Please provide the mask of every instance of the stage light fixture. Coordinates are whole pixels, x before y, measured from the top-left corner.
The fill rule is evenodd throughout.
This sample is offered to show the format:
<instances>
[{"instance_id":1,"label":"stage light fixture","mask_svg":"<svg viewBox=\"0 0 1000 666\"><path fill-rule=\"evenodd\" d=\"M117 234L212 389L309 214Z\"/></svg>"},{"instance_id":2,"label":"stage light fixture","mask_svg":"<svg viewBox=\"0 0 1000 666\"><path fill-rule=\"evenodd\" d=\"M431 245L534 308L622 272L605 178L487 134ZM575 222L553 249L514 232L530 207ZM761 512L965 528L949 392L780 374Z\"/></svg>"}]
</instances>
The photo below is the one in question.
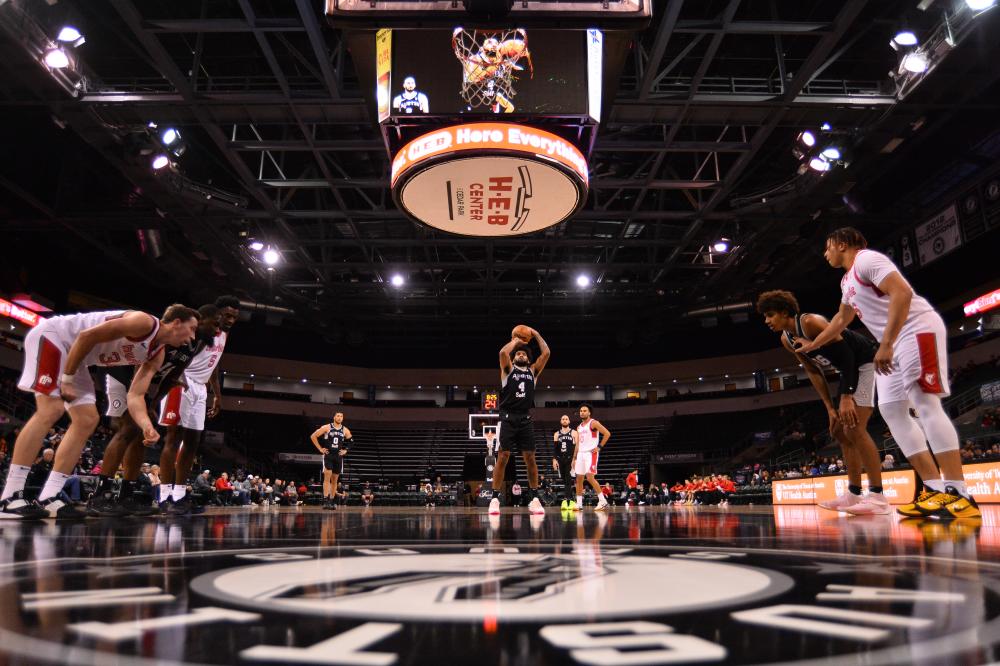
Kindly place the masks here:
<instances>
[{"instance_id":1,"label":"stage light fixture","mask_svg":"<svg viewBox=\"0 0 1000 666\"><path fill-rule=\"evenodd\" d=\"M916 46L919 42L918 38L912 31L906 30L901 30L893 37L892 42L893 45L901 47L909 47Z\"/></svg>"},{"instance_id":2,"label":"stage light fixture","mask_svg":"<svg viewBox=\"0 0 1000 666\"><path fill-rule=\"evenodd\" d=\"M82 46L81 45L86 42L84 36L74 26L64 26L60 31L56 39L60 42L72 45L74 47Z\"/></svg>"},{"instance_id":3,"label":"stage light fixture","mask_svg":"<svg viewBox=\"0 0 1000 666\"><path fill-rule=\"evenodd\" d=\"M927 71L929 64L927 56L919 51L915 51L904 56L902 60L902 68L911 73L922 73Z\"/></svg>"},{"instance_id":4,"label":"stage light fixture","mask_svg":"<svg viewBox=\"0 0 1000 666\"><path fill-rule=\"evenodd\" d=\"M161 154L157 154L153 159L151 163L153 170L158 171L168 166L170 162L168 156Z\"/></svg>"},{"instance_id":5,"label":"stage light fixture","mask_svg":"<svg viewBox=\"0 0 1000 666\"><path fill-rule=\"evenodd\" d=\"M839 148L835 146L827 146L821 153L822 156L830 160L837 160L841 159L842 154Z\"/></svg>"},{"instance_id":6,"label":"stage light fixture","mask_svg":"<svg viewBox=\"0 0 1000 666\"><path fill-rule=\"evenodd\" d=\"M44 57L44 61L47 66L52 69L62 69L68 67L70 63L68 56L64 50L60 48L52 48L45 52Z\"/></svg>"},{"instance_id":7,"label":"stage light fixture","mask_svg":"<svg viewBox=\"0 0 1000 666\"><path fill-rule=\"evenodd\" d=\"M831 167L831 163L826 159L821 156L818 156L811 159L808 166L815 171L820 172L824 172L829 171Z\"/></svg>"},{"instance_id":8,"label":"stage light fixture","mask_svg":"<svg viewBox=\"0 0 1000 666\"><path fill-rule=\"evenodd\" d=\"M727 239L721 239L713 245L714 251L718 253L723 253L727 252L729 248L729 244Z\"/></svg>"},{"instance_id":9,"label":"stage light fixture","mask_svg":"<svg viewBox=\"0 0 1000 666\"><path fill-rule=\"evenodd\" d=\"M832 126L829 122L825 122L821 124L820 129L824 131L830 131L832 130Z\"/></svg>"},{"instance_id":10,"label":"stage light fixture","mask_svg":"<svg viewBox=\"0 0 1000 666\"><path fill-rule=\"evenodd\" d=\"M160 137L163 144L169 147L180 139L180 135L179 131L172 127L168 127L161 133Z\"/></svg>"},{"instance_id":11,"label":"stage light fixture","mask_svg":"<svg viewBox=\"0 0 1000 666\"><path fill-rule=\"evenodd\" d=\"M391 278L391 285L398 288L404 286L405 280L403 276L399 274L394 274Z\"/></svg>"},{"instance_id":12,"label":"stage light fixture","mask_svg":"<svg viewBox=\"0 0 1000 666\"><path fill-rule=\"evenodd\" d=\"M253 240L248 245L249 249L253 251L260 251L264 249L265 245L261 241Z\"/></svg>"},{"instance_id":13,"label":"stage light fixture","mask_svg":"<svg viewBox=\"0 0 1000 666\"><path fill-rule=\"evenodd\" d=\"M591 283L591 279L588 275L580 274L576 279L576 283L578 287L583 288L589 287Z\"/></svg>"},{"instance_id":14,"label":"stage light fixture","mask_svg":"<svg viewBox=\"0 0 1000 666\"><path fill-rule=\"evenodd\" d=\"M269 247L263 254L263 259L265 263L269 266L273 266L278 263L280 259L280 255L278 251L274 249Z\"/></svg>"},{"instance_id":15,"label":"stage light fixture","mask_svg":"<svg viewBox=\"0 0 1000 666\"><path fill-rule=\"evenodd\" d=\"M803 131L798 135L797 140L804 144L805 146L810 147L814 146L816 143L816 137L814 133L808 130Z\"/></svg>"}]
</instances>

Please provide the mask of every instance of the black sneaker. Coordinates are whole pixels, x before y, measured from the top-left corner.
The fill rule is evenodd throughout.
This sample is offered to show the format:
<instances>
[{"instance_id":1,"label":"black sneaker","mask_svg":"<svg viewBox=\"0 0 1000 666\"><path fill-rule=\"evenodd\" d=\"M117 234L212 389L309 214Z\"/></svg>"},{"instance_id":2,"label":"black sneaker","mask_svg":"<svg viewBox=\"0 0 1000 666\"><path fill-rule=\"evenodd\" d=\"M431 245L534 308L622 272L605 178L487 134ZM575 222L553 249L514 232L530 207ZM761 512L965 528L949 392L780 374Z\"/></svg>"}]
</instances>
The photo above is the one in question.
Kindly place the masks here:
<instances>
[{"instance_id":1,"label":"black sneaker","mask_svg":"<svg viewBox=\"0 0 1000 666\"><path fill-rule=\"evenodd\" d=\"M120 499L119 503L122 507L125 514L140 517L153 516L154 508L150 502L143 501L138 499L133 495L124 499Z\"/></svg>"},{"instance_id":2,"label":"black sneaker","mask_svg":"<svg viewBox=\"0 0 1000 666\"><path fill-rule=\"evenodd\" d=\"M111 493L103 493L101 494L96 494L89 499L86 505L86 512L88 516L95 517L107 517L116 518L126 515L124 508L115 498Z\"/></svg>"},{"instance_id":3,"label":"black sneaker","mask_svg":"<svg viewBox=\"0 0 1000 666\"><path fill-rule=\"evenodd\" d=\"M25 500L23 496L23 491L18 491L7 499L0 502L0 520L36 520L43 519L48 517L48 511L39 505L36 500Z\"/></svg>"},{"instance_id":4,"label":"black sneaker","mask_svg":"<svg viewBox=\"0 0 1000 666\"><path fill-rule=\"evenodd\" d=\"M83 520L87 518L88 513L85 509L78 507L72 503L66 503L56 496L39 503L40 505L47 513L47 517L59 520Z\"/></svg>"},{"instance_id":5,"label":"black sneaker","mask_svg":"<svg viewBox=\"0 0 1000 666\"><path fill-rule=\"evenodd\" d=\"M189 495L185 495L184 497L176 501L170 500L167 511L167 515L173 517L185 517L192 514L193 507L193 503Z\"/></svg>"},{"instance_id":6,"label":"black sneaker","mask_svg":"<svg viewBox=\"0 0 1000 666\"><path fill-rule=\"evenodd\" d=\"M167 515L171 513L174 502L172 496L158 503L159 515Z\"/></svg>"}]
</instances>

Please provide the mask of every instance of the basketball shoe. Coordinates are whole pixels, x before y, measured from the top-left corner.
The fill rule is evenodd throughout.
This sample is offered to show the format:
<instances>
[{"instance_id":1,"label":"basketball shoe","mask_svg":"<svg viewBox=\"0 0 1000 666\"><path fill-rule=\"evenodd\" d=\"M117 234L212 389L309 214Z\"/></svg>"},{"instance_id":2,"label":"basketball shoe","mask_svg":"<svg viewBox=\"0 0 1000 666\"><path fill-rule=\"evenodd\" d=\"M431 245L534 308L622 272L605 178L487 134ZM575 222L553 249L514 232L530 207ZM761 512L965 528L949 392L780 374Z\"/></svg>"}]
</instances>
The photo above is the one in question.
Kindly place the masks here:
<instances>
[{"instance_id":1,"label":"basketball shoe","mask_svg":"<svg viewBox=\"0 0 1000 666\"><path fill-rule=\"evenodd\" d=\"M545 509L538 498L534 497L531 501L528 506L530 513L534 515L540 515L545 513Z\"/></svg>"},{"instance_id":2,"label":"basketball shoe","mask_svg":"<svg viewBox=\"0 0 1000 666\"><path fill-rule=\"evenodd\" d=\"M9 498L0 502L0 519L19 520L35 520L47 518L49 514L47 510L41 507L39 503L35 500L26 500L23 495L23 491L18 491Z\"/></svg>"},{"instance_id":3,"label":"basketball shoe","mask_svg":"<svg viewBox=\"0 0 1000 666\"><path fill-rule=\"evenodd\" d=\"M562 500L560 507L562 512L568 510L569 505L569 501L564 499L565 500Z\"/></svg>"},{"instance_id":4,"label":"basketball shoe","mask_svg":"<svg viewBox=\"0 0 1000 666\"><path fill-rule=\"evenodd\" d=\"M575 501L576 500L569 500L568 503L568 509L571 511L576 512L580 511L580 508Z\"/></svg>"},{"instance_id":5,"label":"basketball shoe","mask_svg":"<svg viewBox=\"0 0 1000 666\"><path fill-rule=\"evenodd\" d=\"M488 510L488 515L500 515L500 502L499 498L495 497L491 499Z\"/></svg>"},{"instance_id":6,"label":"basketball shoe","mask_svg":"<svg viewBox=\"0 0 1000 666\"><path fill-rule=\"evenodd\" d=\"M947 486L944 493L940 493L938 497L926 503L926 507L922 504L918 504L918 508L925 512L927 517L939 520L952 520L960 518L981 518L981 513L974 498L962 496L955 488Z\"/></svg>"},{"instance_id":7,"label":"basketball shoe","mask_svg":"<svg viewBox=\"0 0 1000 666\"><path fill-rule=\"evenodd\" d=\"M848 492L834 499L818 503L818 507L833 511L843 512L847 511L848 507L861 502L863 498Z\"/></svg>"},{"instance_id":8,"label":"basketball shoe","mask_svg":"<svg viewBox=\"0 0 1000 666\"><path fill-rule=\"evenodd\" d=\"M869 493L859 500L862 500L852 504L845 509L847 513L858 516L865 515L886 515L890 513L890 508L888 500L880 493Z\"/></svg>"},{"instance_id":9,"label":"basketball shoe","mask_svg":"<svg viewBox=\"0 0 1000 666\"><path fill-rule=\"evenodd\" d=\"M601 496L599 501L596 507L595 506L595 511L606 511L610 509L610 505L605 498Z\"/></svg>"},{"instance_id":10,"label":"basketball shoe","mask_svg":"<svg viewBox=\"0 0 1000 666\"><path fill-rule=\"evenodd\" d=\"M897 512L902 515L909 517L921 518L926 517L926 513L920 510L919 506L931 500L937 495L942 494L931 489L926 489L918 495L914 502L897 507Z\"/></svg>"}]
</instances>

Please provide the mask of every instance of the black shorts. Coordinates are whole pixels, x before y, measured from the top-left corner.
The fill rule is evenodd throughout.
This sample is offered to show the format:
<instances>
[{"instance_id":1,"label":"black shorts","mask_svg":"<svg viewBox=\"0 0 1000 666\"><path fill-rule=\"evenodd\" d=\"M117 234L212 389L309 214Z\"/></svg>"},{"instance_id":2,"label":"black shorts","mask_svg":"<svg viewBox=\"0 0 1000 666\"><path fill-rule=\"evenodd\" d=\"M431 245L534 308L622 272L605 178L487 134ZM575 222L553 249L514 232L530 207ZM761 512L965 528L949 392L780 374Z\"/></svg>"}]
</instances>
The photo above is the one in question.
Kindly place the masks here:
<instances>
[{"instance_id":1,"label":"black shorts","mask_svg":"<svg viewBox=\"0 0 1000 666\"><path fill-rule=\"evenodd\" d=\"M343 472L343 457L339 455L339 453L334 452L324 455L323 464L324 469L338 475Z\"/></svg>"},{"instance_id":2,"label":"black shorts","mask_svg":"<svg viewBox=\"0 0 1000 666\"><path fill-rule=\"evenodd\" d=\"M523 452L534 452L536 447L534 437L532 420L529 414L501 413L499 438L501 451L512 451L516 448Z\"/></svg>"}]
</instances>

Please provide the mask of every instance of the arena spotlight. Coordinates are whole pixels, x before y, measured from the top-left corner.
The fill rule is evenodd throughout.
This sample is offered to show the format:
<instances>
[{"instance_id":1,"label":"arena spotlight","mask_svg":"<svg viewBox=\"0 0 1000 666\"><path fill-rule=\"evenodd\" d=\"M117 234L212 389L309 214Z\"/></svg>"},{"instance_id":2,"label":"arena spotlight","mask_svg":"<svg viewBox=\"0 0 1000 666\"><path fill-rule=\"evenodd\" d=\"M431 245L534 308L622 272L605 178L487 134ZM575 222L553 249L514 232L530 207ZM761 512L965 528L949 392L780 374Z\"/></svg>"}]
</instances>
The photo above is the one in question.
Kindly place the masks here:
<instances>
[{"instance_id":1,"label":"arena spotlight","mask_svg":"<svg viewBox=\"0 0 1000 666\"><path fill-rule=\"evenodd\" d=\"M405 282L405 280L403 276L399 274L395 274L391 277L390 281L393 287L399 288L403 286Z\"/></svg>"},{"instance_id":2,"label":"arena spotlight","mask_svg":"<svg viewBox=\"0 0 1000 666\"><path fill-rule=\"evenodd\" d=\"M60 48L52 48L45 52L43 60L47 66L52 69L62 69L68 67L70 63L69 58L65 51Z\"/></svg>"},{"instance_id":3,"label":"arena spotlight","mask_svg":"<svg viewBox=\"0 0 1000 666\"><path fill-rule=\"evenodd\" d=\"M797 140L803 144L808 147L813 147L816 143L816 138L815 134L811 131L805 130L798 135Z\"/></svg>"},{"instance_id":4,"label":"arena spotlight","mask_svg":"<svg viewBox=\"0 0 1000 666\"><path fill-rule=\"evenodd\" d=\"M728 251L729 247L728 239L723 238L716 242L713 246L713 250L718 253L724 253Z\"/></svg>"},{"instance_id":5,"label":"arena spotlight","mask_svg":"<svg viewBox=\"0 0 1000 666\"><path fill-rule=\"evenodd\" d=\"M835 146L828 146L822 150L821 155L829 160L840 160L842 156L841 150Z\"/></svg>"},{"instance_id":6,"label":"arena spotlight","mask_svg":"<svg viewBox=\"0 0 1000 666\"><path fill-rule=\"evenodd\" d=\"M821 124L820 129L824 131L830 131L832 130L832 126L829 122L825 122Z\"/></svg>"},{"instance_id":7,"label":"arena spotlight","mask_svg":"<svg viewBox=\"0 0 1000 666\"><path fill-rule=\"evenodd\" d=\"M591 285L591 278L584 274L580 274L582 275L577 276L576 281L577 286L581 288L585 288Z\"/></svg>"},{"instance_id":8,"label":"arena spotlight","mask_svg":"<svg viewBox=\"0 0 1000 666\"><path fill-rule=\"evenodd\" d=\"M168 157L163 154L157 154L153 159L151 163L152 167L154 171L158 171L168 166L170 162Z\"/></svg>"},{"instance_id":9,"label":"arena spotlight","mask_svg":"<svg viewBox=\"0 0 1000 666\"><path fill-rule=\"evenodd\" d=\"M180 135L179 131L171 127L167 127L160 135L161 140L164 145L169 147L180 139Z\"/></svg>"},{"instance_id":10,"label":"arena spotlight","mask_svg":"<svg viewBox=\"0 0 1000 666\"><path fill-rule=\"evenodd\" d=\"M965 0L965 4L973 11L980 11L991 8L996 4L996 0Z\"/></svg>"},{"instance_id":11,"label":"arena spotlight","mask_svg":"<svg viewBox=\"0 0 1000 666\"><path fill-rule=\"evenodd\" d=\"M263 259L265 263L269 266L273 266L278 263L280 259L280 255L278 251L270 247L265 250L263 254Z\"/></svg>"},{"instance_id":12,"label":"arena spotlight","mask_svg":"<svg viewBox=\"0 0 1000 666\"><path fill-rule=\"evenodd\" d=\"M893 38L891 44L895 47L909 47L916 46L919 42L918 38L912 31L906 30L900 30Z\"/></svg>"},{"instance_id":13,"label":"arena spotlight","mask_svg":"<svg viewBox=\"0 0 1000 666\"><path fill-rule=\"evenodd\" d=\"M926 55L918 51L906 54L903 58L901 65L904 70L911 73L921 73L926 72L929 66L929 62Z\"/></svg>"},{"instance_id":14,"label":"arena spotlight","mask_svg":"<svg viewBox=\"0 0 1000 666\"><path fill-rule=\"evenodd\" d=\"M264 249L264 243L257 240L253 240L248 243L248 248L253 251L260 251Z\"/></svg>"},{"instance_id":15,"label":"arena spotlight","mask_svg":"<svg viewBox=\"0 0 1000 666\"><path fill-rule=\"evenodd\" d=\"M80 46L85 42L85 38L74 26L66 26L62 27L56 39L58 42L69 44L74 47Z\"/></svg>"},{"instance_id":16,"label":"arena spotlight","mask_svg":"<svg viewBox=\"0 0 1000 666\"><path fill-rule=\"evenodd\" d=\"M832 164L827 159L821 156L813 157L809 162L809 167L815 171L820 172L825 172L830 170Z\"/></svg>"}]
</instances>

